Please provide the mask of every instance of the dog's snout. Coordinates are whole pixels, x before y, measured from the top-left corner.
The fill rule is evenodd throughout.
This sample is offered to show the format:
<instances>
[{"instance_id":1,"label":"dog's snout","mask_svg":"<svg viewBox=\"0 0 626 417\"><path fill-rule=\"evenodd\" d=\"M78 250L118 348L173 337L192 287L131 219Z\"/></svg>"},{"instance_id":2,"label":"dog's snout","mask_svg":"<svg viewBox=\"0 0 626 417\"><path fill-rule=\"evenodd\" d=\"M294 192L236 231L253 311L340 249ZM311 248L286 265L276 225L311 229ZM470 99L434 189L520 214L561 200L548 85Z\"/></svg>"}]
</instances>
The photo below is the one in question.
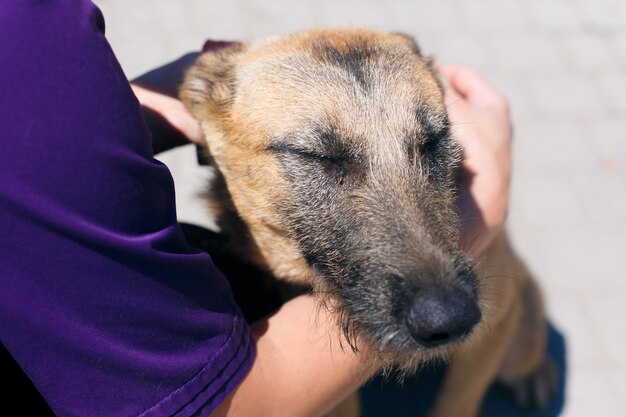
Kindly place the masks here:
<instances>
[{"instance_id":1,"label":"dog's snout","mask_svg":"<svg viewBox=\"0 0 626 417\"><path fill-rule=\"evenodd\" d=\"M433 347L453 342L467 335L480 320L482 316L475 299L470 293L461 289L438 288L437 289L420 290L413 300L407 315L406 322L412 336L417 342L426 347Z\"/></svg>"}]
</instances>

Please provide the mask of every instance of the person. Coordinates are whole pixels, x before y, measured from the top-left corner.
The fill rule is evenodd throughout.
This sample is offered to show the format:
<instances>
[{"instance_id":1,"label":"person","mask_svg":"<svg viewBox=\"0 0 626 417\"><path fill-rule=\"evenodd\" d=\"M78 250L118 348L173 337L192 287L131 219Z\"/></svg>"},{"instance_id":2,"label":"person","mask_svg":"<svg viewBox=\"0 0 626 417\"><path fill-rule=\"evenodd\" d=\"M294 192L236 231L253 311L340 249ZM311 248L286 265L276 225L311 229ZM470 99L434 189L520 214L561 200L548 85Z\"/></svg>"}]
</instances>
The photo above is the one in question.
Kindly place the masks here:
<instances>
[{"instance_id":1,"label":"person","mask_svg":"<svg viewBox=\"0 0 626 417\"><path fill-rule=\"evenodd\" d=\"M372 376L362 368L368 351L362 349L357 355L328 340L342 335L329 313L318 308L312 295L298 296L269 316L250 325L244 322L226 281L207 256L187 245L176 221L173 182L167 168L153 158L150 133L141 112L141 105L157 116L151 126L156 137L164 126L198 142L202 136L197 126L176 99L137 84L132 90L104 36L104 21L98 9L89 0L33 2L6 0L0 6L0 48L3 52L3 69L0 73L3 150L0 154L0 229L3 233L0 249L0 341L31 380L57 416L197 416L321 416ZM460 244L478 258L502 226L508 203L511 127L505 100L479 76L464 66L440 69L449 86L446 97L454 132L464 149L464 181L459 206L465 229Z\"/></svg>"}]
</instances>

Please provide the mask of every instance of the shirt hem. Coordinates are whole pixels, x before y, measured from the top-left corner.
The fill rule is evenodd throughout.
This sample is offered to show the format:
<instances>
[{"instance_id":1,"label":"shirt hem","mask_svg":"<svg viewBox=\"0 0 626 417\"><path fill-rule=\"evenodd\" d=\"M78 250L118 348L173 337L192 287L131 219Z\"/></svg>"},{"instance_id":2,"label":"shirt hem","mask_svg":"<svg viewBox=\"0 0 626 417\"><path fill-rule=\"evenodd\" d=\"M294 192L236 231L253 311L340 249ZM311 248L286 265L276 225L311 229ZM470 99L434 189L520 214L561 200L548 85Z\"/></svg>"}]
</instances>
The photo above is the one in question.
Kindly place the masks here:
<instances>
[{"instance_id":1,"label":"shirt hem","mask_svg":"<svg viewBox=\"0 0 626 417\"><path fill-rule=\"evenodd\" d=\"M226 342L222 347L210 360L207 365L188 381L165 398L138 416L141 417L163 417L167 416L184 417L198 416L199 414L208 415L228 396L247 374L251 367L255 354L255 347L252 341L248 326L238 310L233 320L232 330Z\"/></svg>"}]
</instances>

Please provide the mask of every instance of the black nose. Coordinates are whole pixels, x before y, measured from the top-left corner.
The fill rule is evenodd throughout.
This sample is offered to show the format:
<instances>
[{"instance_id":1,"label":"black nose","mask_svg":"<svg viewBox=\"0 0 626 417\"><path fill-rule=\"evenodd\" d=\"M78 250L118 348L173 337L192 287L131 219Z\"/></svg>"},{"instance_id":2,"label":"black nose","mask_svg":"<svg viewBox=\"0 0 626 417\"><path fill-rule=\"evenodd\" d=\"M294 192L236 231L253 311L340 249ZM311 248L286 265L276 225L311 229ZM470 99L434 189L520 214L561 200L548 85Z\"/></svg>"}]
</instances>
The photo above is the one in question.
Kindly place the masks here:
<instances>
[{"instance_id":1,"label":"black nose","mask_svg":"<svg viewBox=\"0 0 626 417\"><path fill-rule=\"evenodd\" d=\"M414 339L425 347L432 347L442 345L459 339L467 335L470 331L481 319L481 314L474 296L470 293L461 289L438 288L420 291L414 299L407 316L407 325Z\"/></svg>"}]
</instances>

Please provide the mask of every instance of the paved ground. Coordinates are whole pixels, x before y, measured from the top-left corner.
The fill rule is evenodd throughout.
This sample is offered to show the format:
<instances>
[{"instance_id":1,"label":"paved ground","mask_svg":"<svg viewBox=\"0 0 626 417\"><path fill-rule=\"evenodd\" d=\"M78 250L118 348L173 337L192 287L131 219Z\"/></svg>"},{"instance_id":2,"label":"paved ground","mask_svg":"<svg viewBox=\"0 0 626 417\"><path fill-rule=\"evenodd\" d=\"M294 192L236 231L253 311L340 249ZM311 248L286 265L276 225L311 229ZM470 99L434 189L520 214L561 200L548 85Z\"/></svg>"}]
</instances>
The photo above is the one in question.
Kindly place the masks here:
<instances>
[{"instance_id":1,"label":"paved ground","mask_svg":"<svg viewBox=\"0 0 626 417\"><path fill-rule=\"evenodd\" d=\"M423 49L443 63L465 63L474 66L510 97L515 123L515 173L510 225L516 246L540 278L546 290L551 317L568 339L570 369L565 417L622 416L626 407L626 330L626 276L622 262L626 260L626 98L626 2L622 0L492 0L386 1L364 0L270 1L234 0L224 1L98 0L107 20L107 34L129 78L188 51L198 49L205 38L251 39L310 27L353 24L409 33L417 37ZM201 218L202 211L189 197L195 184L201 184L205 174L191 169L189 149L163 158L177 174L181 219Z\"/></svg>"}]
</instances>

